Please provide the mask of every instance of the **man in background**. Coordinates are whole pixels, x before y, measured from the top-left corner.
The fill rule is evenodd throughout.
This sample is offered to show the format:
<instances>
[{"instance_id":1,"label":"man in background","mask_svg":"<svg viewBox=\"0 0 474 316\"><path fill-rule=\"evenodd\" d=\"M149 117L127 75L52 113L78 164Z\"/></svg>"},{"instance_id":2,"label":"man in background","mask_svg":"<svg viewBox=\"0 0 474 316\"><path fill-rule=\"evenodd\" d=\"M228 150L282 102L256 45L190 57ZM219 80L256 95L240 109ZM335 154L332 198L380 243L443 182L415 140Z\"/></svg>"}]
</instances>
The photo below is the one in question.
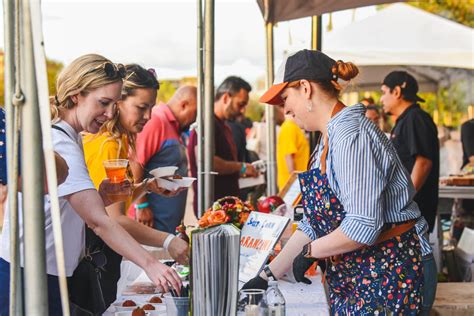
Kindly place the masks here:
<instances>
[{"instance_id":1,"label":"man in background","mask_svg":"<svg viewBox=\"0 0 474 316\"><path fill-rule=\"evenodd\" d=\"M417 95L418 85L416 79L405 71L394 71L387 75L383 81L381 101L385 112L395 118L395 125L391 133L391 139L404 166L411 175L412 181L417 192L414 199L417 203L422 214L428 222L430 232L433 231L437 209L439 172L439 143L437 135L437 128L429 114L421 109L418 103L425 101Z\"/></svg>"},{"instance_id":2,"label":"man in background","mask_svg":"<svg viewBox=\"0 0 474 316\"><path fill-rule=\"evenodd\" d=\"M215 177L214 188L214 200L227 196L240 196L238 181L240 177L254 177L258 176L257 170L249 163L238 160L237 148L230 128L226 122L228 120L233 120L239 116L244 110L248 104L251 85L240 77L230 76L223 81L216 91L214 107L214 137L215 155L213 161L214 171L218 173ZM188 151L192 176L197 178L197 150L198 136L195 129L191 133L188 146ZM197 182L193 183L194 193L194 211L197 216Z\"/></svg>"},{"instance_id":3,"label":"man in background","mask_svg":"<svg viewBox=\"0 0 474 316\"><path fill-rule=\"evenodd\" d=\"M365 116L377 126L380 127L380 116L379 107L375 105L370 105L366 107L366 111Z\"/></svg>"},{"instance_id":4,"label":"man in background","mask_svg":"<svg viewBox=\"0 0 474 316\"><path fill-rule=\"evenodd\" d=\"M474 118L465 122L461 126L461 140L463 151L463 161L462 168L470 164L470 165L474 166Z\"/></svg>"},{"instance_id":5,"label":"man in background","mask_svg":"<svg viewBox=\"0 0 474 316\"><path fill-rule=\"evenodd\" d=\"M278 182L278 189L281 191L294 171L303 171L307 170L310 153L309 152L309 143L304 132L301 129L294 121L292 117L286 114L284 121L281 126L278 136L277 145L277 160ZM282 110L278 107L277 112Z\"/></svg>"},{"instance_id":6,"label":"man in background","mask_svg":"<svg viewBox=\"0 0 474 316\"><path fill-rule=\"evenodd\" d=\"M176 174L183 177L188 176L188 162L185 148L181 135L196 120L197 108L197 88L192 86L183 86L176 91L167 104L162 103L153 107L151 119L147 123L142 132L138 134L136 141L136 160L131 165L135 181L140 182L146 177L152 177L148 172L159 167L174 166L178 167ZM136 218L139 222L162 231L174 234L176 228L183 219L186 207L187 189L174 196L168 197L149 192L129 208L129 215ZM148 205L148 206L135 209L134 205Z\"/></svg>"}]
</instances>

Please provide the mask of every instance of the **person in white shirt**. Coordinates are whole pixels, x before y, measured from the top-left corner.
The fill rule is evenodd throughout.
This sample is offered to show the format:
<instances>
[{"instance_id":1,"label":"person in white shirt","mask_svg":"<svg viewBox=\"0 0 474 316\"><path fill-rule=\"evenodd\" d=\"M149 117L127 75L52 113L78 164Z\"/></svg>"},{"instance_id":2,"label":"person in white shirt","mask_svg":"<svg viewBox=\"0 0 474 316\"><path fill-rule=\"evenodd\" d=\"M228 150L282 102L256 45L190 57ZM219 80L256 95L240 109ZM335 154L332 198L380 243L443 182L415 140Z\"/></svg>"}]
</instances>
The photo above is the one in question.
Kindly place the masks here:
<instances>
[{"instance_id":1,"label":"person in white shirt","mask_svg":"<svg viewBox=\"0 0 474 316\"><path fill-rule=\"evenodd\" d=\"M83 131L97 133L104 122L113 117L116 102L121 98L122 81L125 73L123 65L113 63L100 55L90 54L79 57L61 72L57 79L56 88L57 94L52 101L53 123L53 138L54 150L65 159L69 168L69 174L65 182L58 186L58 190L64 246L66 275L71 276L83 255L84 247L84 222L111 248L144 269L150 279L162 290L166 292L172 287L177 290L181 287L180 278L174 270L161 263L150 254L121 227L107 215L104 207L118 201L111 201L106 194L112 185L105 180L97 192L90 178L85 162L79 133ZM61 315L61 306L51 219L51 209L49 195L44 196L45 223L45 232L48 284L48 301L50 314ZM8 314L9 297L9 270L10 250L8 214L4 220L4 227L1 239L0 260L0 315ZM130 183L120 184L123 191L130 189ZM23 248L22 230L20 228L20 241Z\"/></svg>"}]
</instances>

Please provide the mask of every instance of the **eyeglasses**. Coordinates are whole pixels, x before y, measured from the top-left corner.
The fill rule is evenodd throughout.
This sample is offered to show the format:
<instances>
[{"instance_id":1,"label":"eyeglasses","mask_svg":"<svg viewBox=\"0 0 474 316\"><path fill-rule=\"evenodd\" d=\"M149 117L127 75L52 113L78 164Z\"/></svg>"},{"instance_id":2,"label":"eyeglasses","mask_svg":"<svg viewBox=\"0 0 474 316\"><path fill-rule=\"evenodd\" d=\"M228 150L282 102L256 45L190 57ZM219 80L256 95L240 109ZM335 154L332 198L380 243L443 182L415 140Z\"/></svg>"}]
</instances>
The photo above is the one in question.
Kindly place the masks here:
<instances>
[{"instance_id":1,"label":"eyeglasses","mask_svg":"<svg viewBox=\"0 0 474 316\"><path fill-rule=\"evenodd\" d=\"M106 76L110 79L116 79L120 78L121 79L125 78L126 74L126 70L123 64L117 64L110 62L106 62L94 68L85 74L101 69L105 72Z\"/></svg>"}]
</instances>

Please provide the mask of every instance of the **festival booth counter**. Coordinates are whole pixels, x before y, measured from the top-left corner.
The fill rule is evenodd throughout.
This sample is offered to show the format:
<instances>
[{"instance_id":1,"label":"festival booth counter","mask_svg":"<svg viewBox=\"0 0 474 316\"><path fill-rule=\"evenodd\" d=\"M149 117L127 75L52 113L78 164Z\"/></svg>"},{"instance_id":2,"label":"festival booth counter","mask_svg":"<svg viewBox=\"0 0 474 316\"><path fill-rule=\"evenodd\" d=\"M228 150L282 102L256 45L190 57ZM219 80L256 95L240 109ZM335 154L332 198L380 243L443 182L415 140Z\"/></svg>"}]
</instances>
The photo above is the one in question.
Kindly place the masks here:
<instances>
[{"instance_id":1,"label":"festival booth counter","mask_svg":"<svg viewBox=\"0 0 474 316\"><path fill-rule=\"evenodd\" d=\"M190 268L174 263L165 250L160 248L147 248L155 257L172 266L182 278L184 287L179 295L173 294L173 298L168 294L159 293L141 268L126 259L121 264L121 276L117 287L118 299L110 306L105 315L125 316L129 315L138 316L137 307L151 309L144 311L146 315L188 315L188 311L193 315L266 315L266 300L261 300L262 296L258 298L259 302L243 300L240 290L244 283L256 276L264 266L282 247L294 231L295 226L289 217L285 216L254 211L250 205L234 197L226 197L215 202L199 221L199 227L191 232L191 251ZM307 277L313 282L309 285L295 282L292 275L285 275L277 284L285 300L286 315L328 315L329 308L320 270L315 267L308 269ZM278 211L285 210L281 206Z\"/></svg>"}]
</instances>

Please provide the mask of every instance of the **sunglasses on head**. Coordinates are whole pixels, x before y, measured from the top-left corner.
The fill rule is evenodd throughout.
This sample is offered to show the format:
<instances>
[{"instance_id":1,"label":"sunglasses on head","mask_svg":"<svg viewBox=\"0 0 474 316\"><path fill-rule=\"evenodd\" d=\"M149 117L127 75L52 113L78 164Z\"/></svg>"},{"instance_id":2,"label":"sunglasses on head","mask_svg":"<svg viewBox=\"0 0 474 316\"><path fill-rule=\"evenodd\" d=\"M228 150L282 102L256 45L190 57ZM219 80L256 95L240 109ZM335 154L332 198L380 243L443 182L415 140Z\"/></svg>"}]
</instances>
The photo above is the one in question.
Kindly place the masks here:
<instances>
[{"instance_id":1,"label":"sunglasses on head","mask_svg":"<svg viewBox=\"0 0 474 316\"><path fill-rule=\"evenodd\" d=\"M147 72L151 74L153 77L157 78L157 76L155 70L153 68L149 68L148 70L147 68ZM126 81L130 79L130 78L136 74L136 72L134 71L124 77L125 78L124 80Z\"/></svg>"},{"instance_id":2,"label":"sunglasses on head","mask_svg":"<svg viewBox=\"0 0 474 316\"><path fill-rule=\"evenodd\" d=\"M123 64L117 64L110 62L106 62L94 68L90 71L88 72L92 72L101 69L105 72L106 76L110 79L114 79L121 78L121 79L125 78L126 74L126 70Z\"/></svg>"}]
</instances>

